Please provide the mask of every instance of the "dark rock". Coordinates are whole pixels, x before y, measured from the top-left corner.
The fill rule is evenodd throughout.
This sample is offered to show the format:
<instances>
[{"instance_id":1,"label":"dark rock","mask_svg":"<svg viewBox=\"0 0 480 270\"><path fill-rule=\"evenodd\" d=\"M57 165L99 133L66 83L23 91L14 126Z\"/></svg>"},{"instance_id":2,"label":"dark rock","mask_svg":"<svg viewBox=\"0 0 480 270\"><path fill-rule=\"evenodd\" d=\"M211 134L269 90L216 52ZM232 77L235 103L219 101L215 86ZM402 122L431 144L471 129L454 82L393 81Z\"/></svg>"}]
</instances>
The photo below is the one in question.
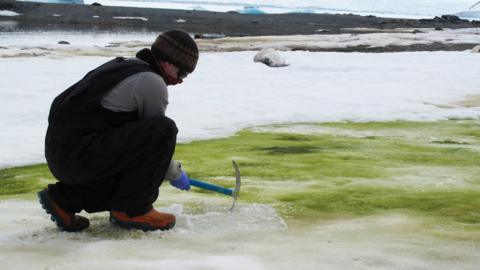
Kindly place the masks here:
<instances>
[{"instance_id":1,"label":"dark rock","mask_svg":"<svg viewBox=\"0 0 480 270\"><path fill-rule=\"evenodd\" d=\"M418 21L425 23L450 23L454 24L463 23L468 23L468 20L464 20L459 18L458 16L452 15L443 15L440 17L437 16L432 19L421 19Z\"/></svg>"},{"instance_id":2,"label":"dark rock","mask_svg":"<svg viewBox=\"0 0 480 270\"><path fill-rule=\"evenodd\" d=\"M103 5L97 2L95 2L90 5L95 6L101 6Z\"/></svg>"},{"instance_id":3,"label":"dark rock","mask_svg":"<svg viewBox=\"0 0 480 270\"><path fill-rule=\"evenodd\" d=\"M7 8L11 8L15 6L15 4L16 0L0 0L0 5L1 3L2 7Z\"/></svg>"},{"instance_id":4,"label":"dark rock","mask_svg":"<svg viewBox=\"0 0 480 270\"><path fill-rule=\"evenodd\" d=\"M442 15L441 17L444 21L454 23L468 22L467 20L463 20L458 17L459 16L451 15Z\"/></svg>"},{"instance_id":5,"label":"dark rock","mask_svg":"<svg viewBox=\"0 0 480 270\"><path fill-rule=\"evenodd\" d=\"M425 33L417 29L416 29L412 31L412 34L423 33Z\"/></svg>"},{"instance_id":6,"label":"dark rock","mask_svg":"<svg viewBox=\"0 0 480 270\"><path fill-rule=\"evenodd\" d=\"M433 29L436 31L442 31L443 29L444 28L438 26Z\"/></svg>"},{"instance_id":7,"label":"dark rock","mask_svg":"<svg viewBox=\"0 0 480 270\"><path fill-rule=\"evenodd\" d=\"M59 41L58 44L66 45L70 45L71 44L67 41Z\"/></svg>"}]
</instances>

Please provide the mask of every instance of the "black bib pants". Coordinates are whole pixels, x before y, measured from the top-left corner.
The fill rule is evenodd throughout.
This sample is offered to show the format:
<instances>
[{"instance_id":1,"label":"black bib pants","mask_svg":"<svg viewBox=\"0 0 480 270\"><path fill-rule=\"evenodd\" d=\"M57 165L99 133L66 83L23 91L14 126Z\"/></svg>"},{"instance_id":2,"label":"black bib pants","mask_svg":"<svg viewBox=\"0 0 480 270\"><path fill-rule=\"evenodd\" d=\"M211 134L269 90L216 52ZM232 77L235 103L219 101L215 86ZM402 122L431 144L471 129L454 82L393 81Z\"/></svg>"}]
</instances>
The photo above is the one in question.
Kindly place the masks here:
<instances>
[{"instance_id":1,"label":"black bib pants","mask_svg":"<svg viewBox=\"0 0 480 270\"><path fill-rule=\"evenodd\" d=\"M158 196L158 190L164 178L175 150L177 129L173 120L163 116L143 120L139 120L136 112L113 112L101 107L101 98L119 82L130 75L144 71L155 71L150 66L136 61L128 61L122 58L117 58L90 72L81 80L66 90L55 99L51 107L45 145L45 153L48 165L53 175L58 179L57 183L48 186L50 194L55 202L66 211L77 212L84 210L91 213L112 210L125 212L131 216L141 215L149 211Z\"/></svg>"}]
</instances>

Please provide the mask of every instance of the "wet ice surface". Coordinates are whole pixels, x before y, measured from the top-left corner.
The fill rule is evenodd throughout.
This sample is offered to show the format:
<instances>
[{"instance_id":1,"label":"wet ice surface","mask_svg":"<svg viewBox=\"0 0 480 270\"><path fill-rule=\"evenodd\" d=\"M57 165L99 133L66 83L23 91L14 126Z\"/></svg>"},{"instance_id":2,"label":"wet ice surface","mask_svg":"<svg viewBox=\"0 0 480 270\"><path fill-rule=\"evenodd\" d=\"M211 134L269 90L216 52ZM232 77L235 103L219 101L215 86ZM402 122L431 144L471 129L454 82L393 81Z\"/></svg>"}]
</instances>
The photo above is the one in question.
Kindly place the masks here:
<instances>
[{"instance_id":1,"label":"wet ice surface","mask_svg":"<svg viewBox=\"0 0 480 270\"><path fill-rule=\"evenodd\" d=\"M24 244L41 243L55 239L95 241L99 239L141 239L147 237L162 238L189 237L195 235L212 238L229 237L247 233L285 230L288 226L271 206L256 204L240 204L231 212L228 207L220 206L208 206L196 210L184 209L182 204L174 204L157 210L174 214L177 220L176 226L170 231L145 232L136 230L124 230L110 224L106 213L89 214L81 213L88 216L91 222L90 228L81 233L67 233L59 232L48 219L48 215L41 210L39 205L34 202L20 201L1 201L0 207L3 216L11 222L0 234L0 241L10 241ZM28 233L23 233L22 225L29 227ZM15 210L9 210L11 206ZM25 214L20 218L21 213Z\"/></svg>"},{"instance_id":2,"label":"wet ice surface","mask_svg":"<svg viewBox=\"0 0 480 270\"><path fill-rule=\"evenodd\" d=\"M480 262L479 244L436 239L424 235L426 227L422 220L401 214L392 214L354 219L324 222L303 227L287 228L284 222L270 206L242 204L231 214L226 207L209 207L199 210L184 209L181 204L173 204L162 209L178 216L178 225L169 232L147 232L120 229L109 224L107 214L89 215L92 223L90 228L80 233L59 232L37 203L32 201L2 201L0 205L2 216L0 235L0 263L11 269L125 269L225 269L231 270L282 269L455 269L474 270Z\"/></svg>"}]
</instances>

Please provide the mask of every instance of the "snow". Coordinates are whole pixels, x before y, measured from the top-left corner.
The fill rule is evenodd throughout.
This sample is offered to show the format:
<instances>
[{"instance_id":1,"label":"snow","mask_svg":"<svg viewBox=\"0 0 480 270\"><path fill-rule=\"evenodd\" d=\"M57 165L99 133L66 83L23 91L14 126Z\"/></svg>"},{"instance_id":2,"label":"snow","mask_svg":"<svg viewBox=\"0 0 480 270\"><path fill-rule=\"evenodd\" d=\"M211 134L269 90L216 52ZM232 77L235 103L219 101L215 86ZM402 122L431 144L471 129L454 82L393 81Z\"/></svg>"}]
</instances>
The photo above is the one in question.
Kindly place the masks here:
<instances>
[{"instance_id":1,"label":"snow","mask_svg":"<svg viewBox=\"0 0 480 270\"><path fill-rule=\"evenodd\" d=\"M129 20L135 20L148 21L148 18L140 17L130 17L120 16L116 16L112 18L114 19Z\"/></svg>"},{"instance_id":2,"label":"snow","mask_svg":"<svg viewBox=\"0 0 480 270\"><path fill-rule=\"evenodd\" d=\"M166 114L176 121L180 129L178 141L183 142L231 135L241 129L254 126L277 123L343 121L437 120L453 118L479 118L480 109L476 107L453 107L437 106L465 100L467 96L480 94L479 59L480 55L467 52L420 52L375 54L353 53L318 53L299 51L281 52L291 66L275 69L252 62L256 51L222 53L202 52L196 71L182 85L170 87L170 104ZM116 55L131 56L140 48L153 41L155 36L145 33L121 35L107 34L68 36L55 33L50 36L21 35L14 32L10 37L2 34L0 42L7 49L0 49L0 117L0 150L0 167L43 162L43 142L48 111L53 98L92 69ZM122 41L114 47L103 47L99 53L92 53L93 49L112 42L112 40ZM60 40L67 40L72 44L68 46L56 44ZM27 47L28 40L35 44L34 49ZM125 39L141 41L130 43L122 43ZM16 50L22 54L16 56L10 52ZM290 38L300 40L298 35Z\"/></svg>"},{"instance_id":3,"label":"snow","mask_svg":"<svg viewBox=\"0 0 480 270\"><path fill-rule=\"evenodd\" d=\"M5 10L0 10L0 16L17 16L22 15L13 11Z\"/></svg>"}]
</instances>

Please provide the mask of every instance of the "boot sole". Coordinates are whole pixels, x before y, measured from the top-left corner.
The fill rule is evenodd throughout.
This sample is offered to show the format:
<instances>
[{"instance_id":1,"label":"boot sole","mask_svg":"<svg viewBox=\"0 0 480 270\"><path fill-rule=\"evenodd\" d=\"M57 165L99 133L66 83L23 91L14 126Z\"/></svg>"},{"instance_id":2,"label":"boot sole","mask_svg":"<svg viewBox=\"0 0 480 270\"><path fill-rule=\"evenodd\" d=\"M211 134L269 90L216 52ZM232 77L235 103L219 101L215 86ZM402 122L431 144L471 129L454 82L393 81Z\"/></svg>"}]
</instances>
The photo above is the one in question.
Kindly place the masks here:
<instances>
[{"instance_id":1,"label":"boot sole","mask_svg":"<svg viewBox=\"0 0 480 270\"><path fill-rule=\"evenodd\" d=\"M136 229L141 230L145 232L150 231L160 230L163 231L168 230L174 227L175 226L175 222L168 225L164 227L158 227L143 223L134 222L122 221L118 219L111 215L109 219L113 224L123 228L130 229Z\"/></svg>"},{"instance_id":2,"label":"boot sole","mask_svg":"<svg viewBox=\"0 0 480 270\"><path fill-rule=\"evenodd\" d=\"M50 214L50 218L57 226L60 230L70 232L77 232L82 230L84 229L75 229L68 226L64 223L64 222L55 211L53 207L52 206L52 202L46 190L43 190L39 192L38 191L37 196L42 207L46 212L48 214Z\"/></svg>"}]
</instances>

